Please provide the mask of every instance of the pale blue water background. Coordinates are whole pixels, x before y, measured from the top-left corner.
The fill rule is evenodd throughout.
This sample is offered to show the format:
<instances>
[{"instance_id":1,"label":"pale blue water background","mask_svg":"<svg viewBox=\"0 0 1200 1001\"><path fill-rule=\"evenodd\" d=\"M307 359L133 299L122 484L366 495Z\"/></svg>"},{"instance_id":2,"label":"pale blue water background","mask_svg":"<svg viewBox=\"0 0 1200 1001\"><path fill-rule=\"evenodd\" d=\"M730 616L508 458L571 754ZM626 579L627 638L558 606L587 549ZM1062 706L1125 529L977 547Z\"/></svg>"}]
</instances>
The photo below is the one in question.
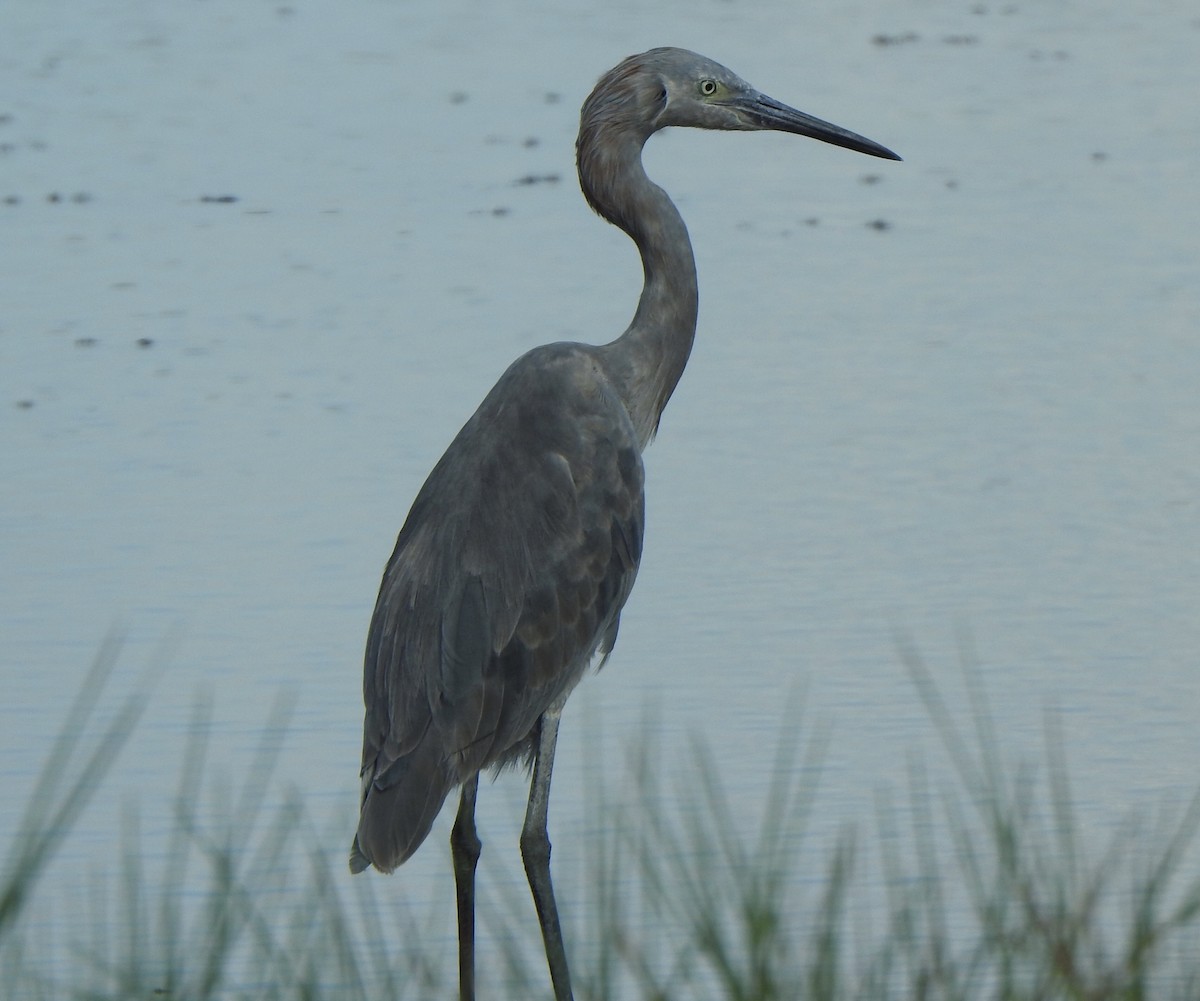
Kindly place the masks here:
<instances>
[{"instance_id":1,"label":"pale blue water background","mask_svg":"<svg viewBox=\"0 0 1200 1001\"><path fill-rule=\"evenodd\" d=\"M904 781L907 754L934 746L929 723L897 654L896 635L911 638L953 704L961 706L960 632L969 633L1006 750L1040 758L1045 708L1061 710L1079 810L1100 838L1131 811L1182 804L1200 784L1200 350L1200 59L1200 15L1190 3L627 4L159 4L143 2L7 4L0 42L0 842L7 844L64 706L105 633L118 622L128 634L116 690L127 689L175 626L182 631L144 723L50 877L67 901L85 872L112 864L121 802L137 799L147 831L165 824L195 692L214 693L216 757L232 770L250 753L281 685L299 700L278 784L298 784L338 854L355 826L362 644L380 573L411 499L433 462L509 360L548 339L608 340L624 327L636 301L641 271L629 240L593 218L577 192L572 159L578 105L598 75L624 55L657 44L681 44L717 58L773 96L886 143L906 158L894 165L791 137L670 133L652 141L647 168L676 198L693 233L701 280L701 322L694 356L649 454L647 557L610 666L579 689L565 718L551 817L556 870L578 870L588 851L581 791L585 739L617 762L654 708L667 752L684 757L688 732L706 733L739 802L760 804L787 694L804 688L807 721L831 729L817 834L870 819L875 789ZM524 782L508 776L479 799L485 851L514 881ZM419 855L381 891L449 905L448 816Z\"/></svg>"}]
</instances>

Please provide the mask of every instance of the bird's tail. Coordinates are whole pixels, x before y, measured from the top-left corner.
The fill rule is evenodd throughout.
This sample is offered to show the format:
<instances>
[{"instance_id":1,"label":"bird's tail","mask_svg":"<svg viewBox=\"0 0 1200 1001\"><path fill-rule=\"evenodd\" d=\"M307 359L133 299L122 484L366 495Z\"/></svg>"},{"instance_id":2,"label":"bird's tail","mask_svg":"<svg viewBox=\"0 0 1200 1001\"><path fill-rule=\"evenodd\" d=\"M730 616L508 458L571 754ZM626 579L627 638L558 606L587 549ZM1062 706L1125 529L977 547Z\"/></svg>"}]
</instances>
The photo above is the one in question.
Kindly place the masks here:
<instances>
[{"instance_id":1,"label":"bird's tail","mask_svg":"<svg viewBox=\"0 0 1200 1001\"><path fill-rule=\"evenodd\" d=\"M349 861L350 870L352 874L360 873L371 866L372 862L363 852L359 844L359 840L356 834L351 847Z\"/></svg>"},{"instance_id":2,"label":"bird's tail","mask_svg":"<svg viewBox=\"0 0 1200 1001\"><path fill-rule=\"evenodd\" d=\"M350 851L349 864L352 873L358 873L371 866L389 873L409 858L426 838L449 792L458 780L450 774L436 741L428 740L421 742L412 752L392 762L376 774L367 785L362 804L359 826Z\"/></svg>"}]
</instances>

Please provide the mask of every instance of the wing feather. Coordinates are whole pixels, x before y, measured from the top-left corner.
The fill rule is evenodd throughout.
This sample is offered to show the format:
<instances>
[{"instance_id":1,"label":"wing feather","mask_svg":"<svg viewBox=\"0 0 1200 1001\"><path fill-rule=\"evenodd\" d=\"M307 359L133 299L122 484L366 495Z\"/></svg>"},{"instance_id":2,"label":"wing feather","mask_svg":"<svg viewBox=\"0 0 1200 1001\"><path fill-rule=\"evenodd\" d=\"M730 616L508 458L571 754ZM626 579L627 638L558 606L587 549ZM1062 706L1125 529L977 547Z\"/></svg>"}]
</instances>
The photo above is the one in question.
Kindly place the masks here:
<instances>
[{"instance_id":1,"label":"wing feather","mask_svg":"<svg viewBox=\"0 0 1200 1001\"><path fill-rule=\"evenodd\" d=\"M383 579L368 639L364 668L363 802L351 867L395 868L420 846L451 788L477 771L530 758L532 736L543 712L571 690L598 654L608 655L615 641L620 612L632 588L642 548L643 474L637 437L623 405L607 383L591 349L581 345L550 345L525 355L508 370L438 463L412 506Z\"/></svg>"}]
</instances>

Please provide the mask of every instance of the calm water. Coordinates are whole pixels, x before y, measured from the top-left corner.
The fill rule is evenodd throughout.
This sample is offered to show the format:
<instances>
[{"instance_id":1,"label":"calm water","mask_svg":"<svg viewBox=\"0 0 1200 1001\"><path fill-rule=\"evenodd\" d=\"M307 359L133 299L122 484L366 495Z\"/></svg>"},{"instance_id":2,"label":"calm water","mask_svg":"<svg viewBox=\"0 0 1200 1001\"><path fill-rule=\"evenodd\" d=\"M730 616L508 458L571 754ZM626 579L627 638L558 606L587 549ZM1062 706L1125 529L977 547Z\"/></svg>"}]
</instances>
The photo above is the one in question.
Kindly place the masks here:
<instances>
[{"instance_id":1,"label":"calm water","mask_svg":"<svg viewBox=\"0 0 1200 1001\"><path fill-rule=\"evenodd\" d=\"M552 821L559 867L580 865L585 741L616 762L653 712L672 760L683 759L688 732L706 733L745 808L760 803L787 693L804 689L807 720L831 729L821 823L868 819L875 789L903 780L906 754L936 747L896 648L898 635L913 642L956 707L966 658L983 673L1004 745L1015 757L1041 756L1044 709L1061 711L1080 810L1102 832L1134 808L1181 803L1196 787L1200 570L1200 197L1197 192L1200 19L1189 3L913 4L571 5L376 3L345 12L219 0L182 7L126 2L25 5L7 11L0 39L0 565L0 840L9 840L66 699L114 622L128 635L115 689L129 690L166 636L181 631L145 722L51 878L66 893L86 870L110 864L121 802L137 799L148 829L165 817L196 692L213 692L218 761L234 769L253 746L281 687L298 699L279 784L298 783L338 854L354 828L362 643L380 572L411 498L435 459L509 360L542 340L608 340L629 321L641 273L628 239L593 219L576 190L571 156L579 103L600 72L627 53L665 42L705 51L775 96L893 146L907 162L890 164L791 137L670 133L653 140L647 168L677 198L695 241L703 300L696 352L650 453L647 555L612 663L577 693L564 725ZM512 877L524 785L510 776L480 797L480 828ZM450 892L441 831L392 885L399 895Z\"/></svg>"}]
</instances>

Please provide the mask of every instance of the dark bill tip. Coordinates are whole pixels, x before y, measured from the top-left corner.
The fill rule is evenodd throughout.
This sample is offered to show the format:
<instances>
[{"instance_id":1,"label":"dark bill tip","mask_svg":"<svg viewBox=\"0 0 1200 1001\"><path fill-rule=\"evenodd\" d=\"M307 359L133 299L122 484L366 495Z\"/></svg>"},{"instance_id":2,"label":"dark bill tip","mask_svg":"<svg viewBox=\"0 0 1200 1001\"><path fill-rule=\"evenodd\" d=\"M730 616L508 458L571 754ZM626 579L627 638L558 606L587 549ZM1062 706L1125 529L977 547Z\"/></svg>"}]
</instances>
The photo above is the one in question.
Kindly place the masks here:
<instances>
[{"instance_id":1,"label":"dark bill tip","mask_svg":"<svg viewBox=\"0 0 1200 1001\"><path fill-rule=\"evenodd\" d=\"M898 161L902 158L889 149L865 137L792 108L764 95L760 94L743 106L750 119L761 129L782 131L805 136L827 143L876 157Z\"/></svg>"}]
</instances>

